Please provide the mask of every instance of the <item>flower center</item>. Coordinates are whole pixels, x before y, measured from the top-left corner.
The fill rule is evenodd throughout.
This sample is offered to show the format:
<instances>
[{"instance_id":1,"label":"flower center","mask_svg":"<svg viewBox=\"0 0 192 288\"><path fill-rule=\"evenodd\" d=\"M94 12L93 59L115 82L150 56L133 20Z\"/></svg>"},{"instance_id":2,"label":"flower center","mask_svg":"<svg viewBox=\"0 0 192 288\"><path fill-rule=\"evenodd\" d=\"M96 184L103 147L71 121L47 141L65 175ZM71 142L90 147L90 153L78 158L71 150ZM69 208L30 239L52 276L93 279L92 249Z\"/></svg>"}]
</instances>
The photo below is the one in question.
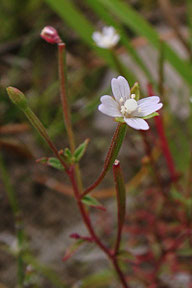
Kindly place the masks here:
<instances>
[{"instance_id":1,"label":"flower center","mask_svg":"<svg viewBox=\"0 0 192 288\"><path fill-rule=\"evenodd\" d=\"M121 106L121 112L123 116L125 116L129 115L136 110L137 110L138 106L137 101L133 99L127 99L125 103L123 103L125 104Z\"/></svg>"}]
</instances>

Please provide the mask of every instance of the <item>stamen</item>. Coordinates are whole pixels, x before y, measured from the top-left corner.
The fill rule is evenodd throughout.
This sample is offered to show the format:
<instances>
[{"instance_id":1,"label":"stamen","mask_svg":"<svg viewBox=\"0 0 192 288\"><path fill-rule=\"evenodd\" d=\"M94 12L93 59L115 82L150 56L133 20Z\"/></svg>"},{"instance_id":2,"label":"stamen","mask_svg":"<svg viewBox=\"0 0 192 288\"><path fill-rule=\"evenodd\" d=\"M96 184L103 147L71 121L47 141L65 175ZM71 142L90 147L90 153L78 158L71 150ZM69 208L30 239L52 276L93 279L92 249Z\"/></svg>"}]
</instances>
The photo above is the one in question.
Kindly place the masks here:
<instances>
[{"instance_id":1,"label":"stamen","mask_svg":"<svg viewBox=\"0 0 192 288\"><path fill-rule=\"evenodd\" d=\"M135 94L131 94L131 99L133 99L137 96Z\"/></svg>"},{"instance_id":2,"label":"stamen","mask_svg":"<svg viewBox=\"0 0 192 288\"><path fill-rule=\"evenodd\" d=\"M122 97L120 99L120 103L123 103L124 101Z\"/></svg>"},{"instance_id":3,"label":"stamen","mask_svg":"<svg viewBox=\"0 0 192 288\"><path fill-rule=\"evenodd\" d=\"M124 115L126 113L126 109L125 106L121 106L121 113Z\"/></svg>"}]
</instances>

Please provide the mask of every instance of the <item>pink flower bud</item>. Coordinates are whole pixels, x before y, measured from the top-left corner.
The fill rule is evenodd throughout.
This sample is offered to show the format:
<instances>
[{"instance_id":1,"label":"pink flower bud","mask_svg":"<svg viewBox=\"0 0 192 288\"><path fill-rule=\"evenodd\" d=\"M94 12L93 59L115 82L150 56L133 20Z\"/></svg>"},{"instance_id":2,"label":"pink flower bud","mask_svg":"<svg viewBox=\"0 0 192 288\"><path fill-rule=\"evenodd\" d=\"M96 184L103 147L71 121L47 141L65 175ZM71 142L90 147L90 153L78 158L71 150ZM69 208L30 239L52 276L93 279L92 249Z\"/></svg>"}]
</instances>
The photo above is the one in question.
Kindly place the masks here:
<instances>
[{"instance_id":1,"label":"pink flower bud","mask_svg":"<svg viewBox=\"0 0 192 288\"><path fill-rule=\"evenodd\" d=\"M62 42L61 39L58 34L57 30L51 26L45 26L42 30L40 34L40 35L43 39L49 43L53 44L57 44Z\"/></svg>"}]
</instances>

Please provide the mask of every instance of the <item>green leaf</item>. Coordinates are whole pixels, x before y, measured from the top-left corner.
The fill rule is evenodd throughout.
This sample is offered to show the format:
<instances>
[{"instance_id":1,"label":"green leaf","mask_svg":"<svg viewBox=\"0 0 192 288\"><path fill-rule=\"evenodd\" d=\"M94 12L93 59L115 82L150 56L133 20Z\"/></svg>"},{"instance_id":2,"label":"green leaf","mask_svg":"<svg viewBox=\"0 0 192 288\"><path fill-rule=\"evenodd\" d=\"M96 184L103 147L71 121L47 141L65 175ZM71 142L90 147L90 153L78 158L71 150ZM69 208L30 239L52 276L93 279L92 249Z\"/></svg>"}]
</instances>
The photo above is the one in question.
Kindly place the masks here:
<instances>
[{"instance_id":1,"label":"green leaf","mask_svg":"<svg viewBox=\"0 0 192 288\"><path fill-rule=\"evenodd\" d=\"M104 211L106 210L104 206L97 200L91 196L89 195L85 195L82 199L81 201L86 205L91 207L95 207L96 208Z\"/></svg>"},{"instance_id":2,"label":"green leaf","mask_svg":"<svg viewBox=\"0 0 192 288\"><path fill-rule=\"evenodd\" d=\"M90 140L88 139L86 139L83 143L78 146L74 153L74 156L73 154L74 160L75 162L79 162L82 157L84 154L87 148L88 144Z\"/></svg>"},{"instance_id":3,"label":"green leaf","mask_svg":"<svg viewBox=\"0 0 192 288\"><path fill-rule=\"evenodd\" d=\"M63 172L64 168L60 161L58 161L60 160L54 157L43 157L35 161L38 163L42 163L41 164L50 166L56 169L61 170L62 170Z\"/></svg>"},{"instance_id":4,"label":"green leaf","mask_svg":"<svg viewBox=\"0 0 192 288\"><path fill-rule=\"evenodd\" d=\"M156 116L159 116L159 113L158 112L154 112L146 116L140 118L144 119L148 119L152 118Z\"/></svg>"},{"instance_id":5,"label":"green leaf","mask_svg":"<svg viewBox=\"0 0 192 288\"><path fill-rule=\"evenodd\" d=\"M60 159L58 159L54 157L50 157L49 159L48 157L47 165L48 165L56 169L60 170L64 170L64 168L59 160Z\"/></svg>"},{"instance_id":6,"label":"green leaf","mask_svg":"<svg viewBox=\"0 0 192 288\"><path fill-rule=\"evenodd\" d=\"M64 155L68 160L70 163L73 156L69 148L65 148L64 153Z\"/></svg>"}]
</instances>

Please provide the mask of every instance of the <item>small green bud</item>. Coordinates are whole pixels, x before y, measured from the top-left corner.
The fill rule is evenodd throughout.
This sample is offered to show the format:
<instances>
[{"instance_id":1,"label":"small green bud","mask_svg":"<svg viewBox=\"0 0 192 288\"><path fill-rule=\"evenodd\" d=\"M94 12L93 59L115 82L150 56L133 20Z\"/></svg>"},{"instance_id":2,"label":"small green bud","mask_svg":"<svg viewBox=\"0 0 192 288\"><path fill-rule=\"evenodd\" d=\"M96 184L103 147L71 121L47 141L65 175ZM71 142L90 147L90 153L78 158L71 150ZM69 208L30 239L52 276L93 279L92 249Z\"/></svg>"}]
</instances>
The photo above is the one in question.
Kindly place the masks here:
<instances>
[{"instance_id":1,"label":"small green bud","mask_svg":"<svg viewBox=\"0 0 192 288\"><path fill-rule=\"evenodd\" d=\"M134 99L137 101L140 99L140 89L139 84L140 83L136 82L135 83L131 89L131 94L135 95Z\"/></svg>"},{"instance_id":2,"label":"small green bud","mask_svg":"<svg viewBox=\"0 0 192 288\"><path fill-rule=\"evenodd\" d=\"M9 96L9 97L14 104L18 106L21 110L26 110L28 106L26 97L25 96L20 90L14 87L9 87L7 88L7 92Z\"/></svg>"}]
</instances>

